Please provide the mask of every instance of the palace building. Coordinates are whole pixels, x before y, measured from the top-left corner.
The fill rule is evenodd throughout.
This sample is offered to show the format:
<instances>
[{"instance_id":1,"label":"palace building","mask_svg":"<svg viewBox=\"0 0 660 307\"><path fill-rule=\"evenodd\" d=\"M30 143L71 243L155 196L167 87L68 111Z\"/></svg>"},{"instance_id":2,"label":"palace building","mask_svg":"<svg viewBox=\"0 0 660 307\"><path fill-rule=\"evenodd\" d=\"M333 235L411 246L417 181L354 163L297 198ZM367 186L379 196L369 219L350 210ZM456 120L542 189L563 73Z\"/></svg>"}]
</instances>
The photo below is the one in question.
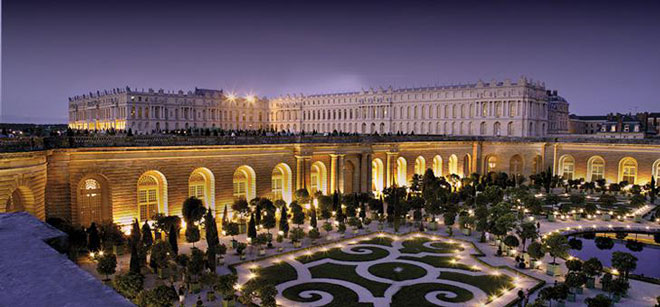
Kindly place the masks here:
<instances>
[{"instance_id":1,"label":"palace building","mask_svg":"<svg viewBox=\"0 0 660 307\"><path fill-rule=\"evenodd\" d=\"M188 92L143 91L127 88L86 94L69 99L69 126L74 129L104 130L109 128L130 130L137 134L148 134L162 131L195 128L216 128L236 130L253 130L265 128L296 133L313 131L327 133L335 131L361 134L386 133L429 134L464 136L540 136L568 133L568 103L554 91L547 91L544 84L521 77L516 83L510 80L485 82L479 81L473 84L395 89L391 87L363 90L355 92L313 95L284 95L270 100L253 96L239 98L219 90L196 89Z\"/></svg>"},{"instance_id":2,"label":"palace building","mask_svg":"<svg viewBox=\"0 0 660 307\"><path fill-rule=\"evenodd\" d=\"M409 185L413 175L430 169L438 176L483 174L493 171L527 176L549 169L567 179L583 178L587 181L602 180L644 185L660 175L660 144L657 140L603 139L474 137L405 135L397 136L356 135L352 136L286 136L233 138L228 136L187 138L182 136L172 139L150 136L123 137L117 136L91 136L57 137L46 142L53 145L60 141L74 142L66 146L52 145L42 150L0 153L0 212L26 211L40 218L59 217L84 225L97 221L112 221L122 225L128 224L134 219L145 220L157 213L180 215L183 201L192 195L200 199L218 215L237 198L267 197L291 202L295 190L303 188L313 193L317 191L327 194L334 192L379 192L392 185Z\"/></svg>"},{"instance_id":3,"label":"palace building","mask_svg":"<svg viewBox=\"0 0 660 307\"><path fill-rule=\"evenodd\" d=\"M152 89L145 91L126 87L86 94L69 98L69 127L73 129L104 130L114 129L121 130L130 130L136 134L148 134L161 131L194 128L217 128L229 130L255 130L265 128L267 124L268 105L266 101L255 96L237 97L225 93L221 90L200 89L196 88L192 91L166 92L162 89L156 91Z\"/></svg>"}]
</instances>

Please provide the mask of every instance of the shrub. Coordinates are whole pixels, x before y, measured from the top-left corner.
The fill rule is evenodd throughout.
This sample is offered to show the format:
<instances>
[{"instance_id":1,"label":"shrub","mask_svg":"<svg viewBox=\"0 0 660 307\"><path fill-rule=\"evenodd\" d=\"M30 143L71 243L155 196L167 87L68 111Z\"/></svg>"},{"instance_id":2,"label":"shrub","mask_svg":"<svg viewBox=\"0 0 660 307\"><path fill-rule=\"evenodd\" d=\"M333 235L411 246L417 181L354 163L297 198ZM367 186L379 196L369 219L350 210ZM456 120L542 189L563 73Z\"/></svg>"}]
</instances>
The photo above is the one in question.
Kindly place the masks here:
<instances>
[{"instance_id":1,"label":"shrub","mask_svg":"<svg viewBox=\"0 0 660 307\"><path fill-rule=\"evenodd\" d=\"M172 306L172 302L178 298L176 291L172 286L160 285L153 289L149 290L144 290L139 293L134 302L141 307L159 307Z\"/></svg>"},{"instance_id":2,"label":"shrub","mask_svg":"<svg viewBox=\"0 0 660 307\"><path fill-rule=\"evenodd\" d=\"M598 295L592 298L586 298L584 302L589 307L608 307L613 306L613 304L612 300L605 295L601 294L598 294Z\"/></svg>"},{"instance_id":3,"label":"shrub","mask_svg":"<svg viewBox=\"0 0 660 307\"><path fill-rule=\"evenodd\" d=\"M294 229L290 231L290 238L292 242L297 242L303 239L305 235L305 233L303 229L299 228L294 228Z\"/></svg>"},{"instance_id":4,"label":"shrub","mask_svg":"<svg viewBox=\"0 0 660 307\"><path fill-rule=\"evenodd\" d=\"M192 248L191 251L191 255L190 260L187 266L188 272L194 275L197 275L201 273L204 268L204 254L200 249L196 248Z\"/></svg>"},{"instance_id":5,"label":"shrub","mask_svg":"<svg viewBox=\"0 0 660 307\"><path fill-rule=\"evenodd\" d=\"M129 299L134 299L143 289L143 285L144 279L143 275L138 273L130 272L129 273L117 275L113 280L112 284L114 289L118 292L125 297Z\"/></svg>"},{"instance_id":6,"label":"shrub","mask_svg":"<svg viewBox=\"0 0 660 307\"><path fill-rule=\"evenodd\" d=\"M109 280L108 276L115 273L117 264L117 260L115 255L110 253L108 253L101 257L98 261L97 268L97 272L100 274L106 275L106 280Z\"/></svg>"},{"instance_id":7,"label":"shrub","mask_svg":"<svg viewBox=\"0 0 660 307\"><path fill-rule=\"evenodd\" d=\"M320 238L321 235L320 234L319 230L316 228L312 228L308 233L309 238L313 240Z\"/></svg>"}]
</instances>

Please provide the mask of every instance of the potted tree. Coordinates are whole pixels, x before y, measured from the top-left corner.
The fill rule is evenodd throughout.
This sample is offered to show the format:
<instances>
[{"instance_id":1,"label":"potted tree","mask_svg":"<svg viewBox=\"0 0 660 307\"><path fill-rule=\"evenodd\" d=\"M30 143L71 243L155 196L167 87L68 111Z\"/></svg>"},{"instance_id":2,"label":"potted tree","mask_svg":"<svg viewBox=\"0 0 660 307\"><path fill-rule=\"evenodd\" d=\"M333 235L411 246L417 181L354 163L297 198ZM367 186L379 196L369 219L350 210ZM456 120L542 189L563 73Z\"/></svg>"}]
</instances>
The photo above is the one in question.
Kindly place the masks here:
<instances>
[{"instance_id":1,"label":"potted tree","mask_svg":"<svg viewBox=\"0 0 660 307\"><path fill-rule=\"evenodd\" d=\"M233 274L229 274L225 275L222 275L217 278L217 281L214 287L214 290L222 294L223 298L223 302L222 303L223 307L235 306L235 286L238 280L237 275Z\"/></svg>"},{"instance_id":2,"label":"potted tree","mask_svg":"<svg viewBox=\"0 0 660 307\"><path fill-rule=\"evenodd\" d=\"M542 259L545 255L546 253L541 243L535 241L530 244L528 248L528 253L530 258L530 268L534 269L539 267L538 262L538 260Z\"/></svg>"},{"instance_id":3,"label":"potted tree","mask_svg":"<svg viewBox=\"0 0 660 307\"><path fill-rule=\"evenodd\" d=\"M569 248L568 241L565 236L558 233L553 233L546 238L544 242L545 246L544 247L545 251L550 254L553 258L553 262L548 264L546 273L551 276L556 276L560 275L560 267L556 260L557 257L563 257L567 256L567 252Z\"/></svg>"},{"instance_id":4,"label":"potted tree","mask_svg":"<svg viewBox=\"0 0 660 307\"><path fill-rule=\"evenodd\" d=\"M331 238L330 231L334 230L331 223L326 221L323 225L322 227L325 232L326 230L326 238L328 241L331 240L332 236Z\"/></svg>"},{"instance_id":5,"label":"potted tree","mask_svg":"<svg viewBox=\"0 0 660 307\"><path fill-rule=\"evenodd\" d=\"M243 242L238 242L236 248L236 252L239 256L241 261L246 259L246 256L244 252L247 247L247 244Z\"/></svg>"},{"instance_id":6,"label":"potted tree","mask_svg":"<svg viewBox=\"0 0 660 307\"><path fill-rule=\"evenodd\" d=\"M159 241L152 245L151 250L150 265L157 273L159 278L163 279L167 278L167 274L166 270L168 267L168 262L171 254L171 250L169 244L163 241Z\"/></svg>"},{"instance_id":7,"label":"potted tree","mask_svg":"<svg viewBox=\"0 0 660 307\"><path fill-rule=\"evenodd\" d=\"M311 239L312 245L314 244L315 240L319 239L321 236L320 232L319 232L318 228L312 228L308 233L308 237Z\"/></svg>"},{"instance_id":8,"label":"potted tree","mask_svg":"<svg viewBox=\"0 0 660 307\"><path fill-rule=\"evenodd\" d=\"M352 227L353 234L357 234L361 225L361 223L359 219L355 217L350 217L348 220L348 225Z\"/></svg>"},{"instance_id":9,"label":"potted tree","mask_svg":"<svg viewBox=\"0 0 660 307\"><path fill-rule=\"evenodd\" d=\"M109 275L115 274L117 263L116 255L111 253L106 253L98 258L97 268L97 272L106 276L105 282L110 281Z\"/></svg>"},{"instance_id":10,"label":"potted tree","mask_svg":"<svg viewBox=\"0 0 660 307\"><path fill-rule=\"evenodd\" d=\"M586 275L582 272L570 271L566 276L565 281L566 285L570 288L569 301L574 302L576 301L575 294L582 294L582 287L586 282Z\"/></svg>"},{"instance_id":11,"label":"potted tree","mask_svg":"<svg viewBox=\"0 0 660 307\"><path fill-rule=\"evenodd\" d=\"M226 235L228 235L232 237L231 242L231 247L236 250L238 242L239 241L235 240L234 236L239 235L239 226L237 223L231 222L226 224L226 228L225 231Z\"/></svg>"},{"instance_id":12,"label":"potted tree","mask_svg":"<svg viewBox=\"0 0 660 307\"><path fill-rule=\"evenodd\" d=\"M268 242L272 240L272 236L268 233L262 233L258 234L254 241L255 243L258 247L258 255L260 256L264 256L265 254L265 250L264 245L269 243Z\"/></svg>"},{"instance_id":13,"label":"potted tree","mask_svg":"<svg viewBox=\"0 0 660 307\"><path fill-rule=\"evenodd\" d=\"M519 245L519 239L514 235L507 235L504 239L504 243L509 249L509 255L511 256L515 255L516 251L516 249Z\"/></svg>"},{"instance_id":14,"label":"potted tree","mask_svg":"<svg viewBox=\"0 0 660 307\"><path fill-rule=\"evenodd\" d=\"M240 198L236 199L232 205L232 210L238 214L237 224L238 228L238 233L241 234L247 232L246 215L249 211L249 205L245 198Z\"/></svg>"},{"instance_id":15,"label":"potted tree","mask_svg":"<svg viewBox=\"0 0 660 307\"><path fill-rule=\"evenodd\" d=\"M587 278L585 283L587 288L592 289L595 287L595 281L596 277L600 276L603 267L601 263L598 258L592 257L583 263L583 271Z\"/></svg>"},{"instance_id":16,"label":"potted tree","mask_svg":"<svg viewBox=\"0 0 660 307\"><path fill-rule=\"evenodd\" d=\"M191 255L190 259L187 264L187 272L191 275L192 279L190 288L192 293L198 294L201 290L201 284L199 280L199 276L203 271L205 266L204 253L200 249L193 247L191 250Z\"/></svg>"},{"instance_id":17,"label":"potted tree","mask_svg":"<svg viewBox=\"0 0 660 307\"><path fill-rule=\"evenodd\" d=\"M305 236L305 233L303 229L299 228L295 228L290 231L290 238L293 244L294 248L300 248L302 245L302 240Z\"/></svg>"}]
</instances>

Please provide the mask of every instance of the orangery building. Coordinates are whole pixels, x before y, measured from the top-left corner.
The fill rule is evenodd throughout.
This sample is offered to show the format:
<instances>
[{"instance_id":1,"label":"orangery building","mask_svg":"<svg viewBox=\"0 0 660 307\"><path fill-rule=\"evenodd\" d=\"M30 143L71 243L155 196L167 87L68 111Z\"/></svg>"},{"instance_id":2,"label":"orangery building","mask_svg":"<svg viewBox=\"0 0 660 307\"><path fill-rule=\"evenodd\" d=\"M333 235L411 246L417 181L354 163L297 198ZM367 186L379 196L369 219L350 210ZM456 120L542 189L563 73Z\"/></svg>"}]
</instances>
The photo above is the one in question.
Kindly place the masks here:
<instances>
[{"instance_id":1,"label":"orangery building","mask_svg":"<svg viewBox=\"0 0 660 307\"><path fill-rule=\"evenodd\" d=\"M166 142L162 139L143 135L138 143L135 138L118 137L113 141L74 136L77 146L48 145L41 150L0 153L0 212L26 211L40 218L59 217L84 225L97 221L111 221L125 226L134 219L145 220L157 213L180 215L183 201L191 195L201 199L208 208L219 214L237 198L266 197L290 202L297 189L306 188L310 193L355 192L379 192L391 185L408 186L414 174L422 174L429 168L438 176L484 174L493 171L526 176L549 169L567 179L583 178L587 181L603 179L609 182L626 181L631 184L647 184L653 176L660 177L660 142L652 140L596 140L528 138L418 136L297 136L232 138L228 137L189 139L179 137Z\"/></svg>"}]
</instances>

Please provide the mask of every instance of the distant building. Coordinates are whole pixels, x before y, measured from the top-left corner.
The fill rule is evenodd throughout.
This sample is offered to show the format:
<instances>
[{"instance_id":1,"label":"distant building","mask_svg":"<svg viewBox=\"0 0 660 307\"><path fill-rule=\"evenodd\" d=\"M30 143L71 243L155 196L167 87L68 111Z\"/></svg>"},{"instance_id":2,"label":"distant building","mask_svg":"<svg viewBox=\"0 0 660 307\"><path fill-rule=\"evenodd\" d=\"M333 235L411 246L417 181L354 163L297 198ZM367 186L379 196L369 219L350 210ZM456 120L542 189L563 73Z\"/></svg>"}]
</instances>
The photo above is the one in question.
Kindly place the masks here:
<instances>
[{"instance_id":1,"label":"distant building","mask_svg":"<svg viewBox=\"0 0 660 307\"><path fill-rule=\"evenodd\" d=\"M569 117L569 126L568 133L573 134L595 134L600 131L601 127L607 120L607 116L580 116L572 114Z\"/></svg>"},{"instance_id":2,"label":"distant building","mask_svg":"<svg viewBox=\"0 0 660 307\"><path fill-rule=\"evenodd\" d=\"M569 104L563 97L559 96L556 90L552 91L547 91L548 103L548 134L565 134L569 132Z\"/></svg>"},{"instance_id":3,"label":"distant building","mask_svg":"<svg viewBox=\"0 0 660 307\"><path fill-rule=\"evenodd\" d=\"M265 128L267 120L267 101L254 96L236 97L219 90L202 89L196 88L192 91L166 92L162 89L156 91L152 89L145 91L140 91L126 87L92 93L74 97L69 99L69 127L73 129L104 130L116 129L121 130L130 130L137 134L147 134L163 131L193 128L214 128L244 130L254 130Z\"/></svg>"}]
</instances>

